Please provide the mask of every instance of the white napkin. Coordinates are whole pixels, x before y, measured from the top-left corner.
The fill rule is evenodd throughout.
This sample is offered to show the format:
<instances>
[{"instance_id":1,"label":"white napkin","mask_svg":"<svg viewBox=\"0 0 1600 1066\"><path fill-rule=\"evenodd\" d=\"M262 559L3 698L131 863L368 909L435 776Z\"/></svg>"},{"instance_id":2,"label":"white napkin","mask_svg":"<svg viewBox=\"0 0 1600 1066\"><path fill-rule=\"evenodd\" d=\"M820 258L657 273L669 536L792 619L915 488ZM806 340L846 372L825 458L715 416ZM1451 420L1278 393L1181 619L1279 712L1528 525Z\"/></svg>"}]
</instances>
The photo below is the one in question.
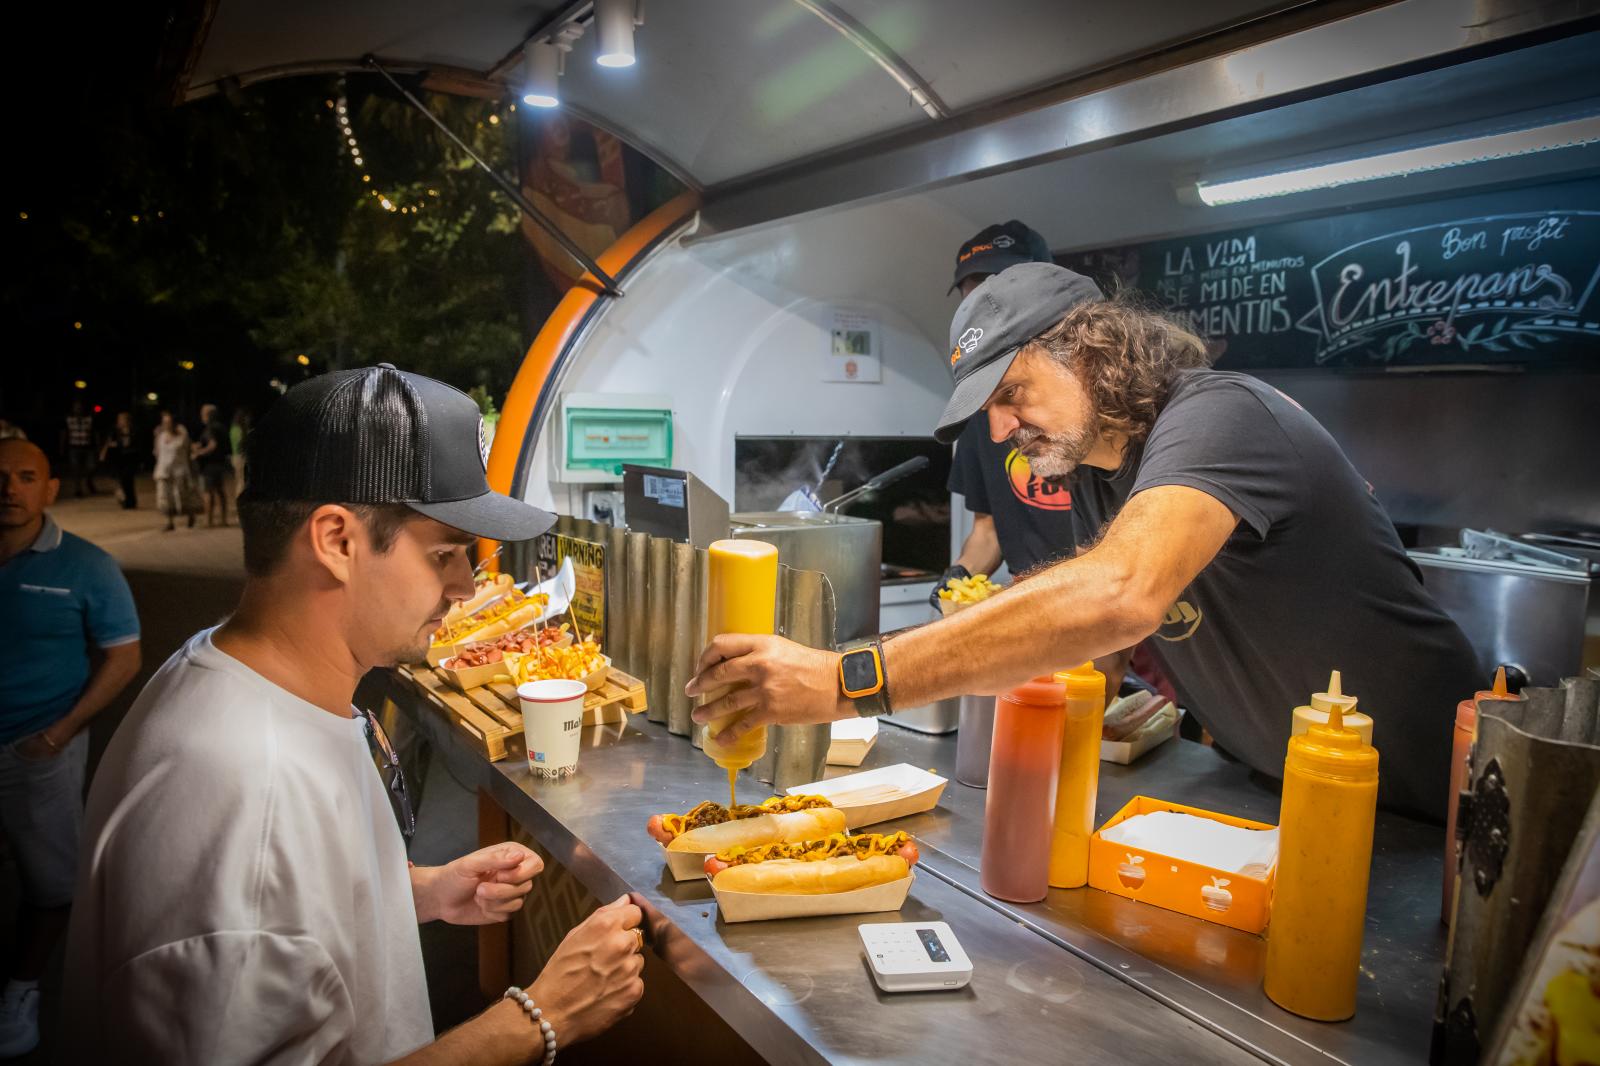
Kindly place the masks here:
<instances>
[{"instance_id":1,"label":"white napkin","mask_svg":"<svg viewBox=\"0 0 1600 1066\"><path fill-rule=\"evenodd\" d=\"M1133 816L1118 824L1100 831L1103 838L1129 847L1248 876L1264 877L1276 861L1278 850L1278 829L1252 830L1184 813L1154 812Z\"/></svg>"},{"instance_id":2,"label":"white napkin","mask_svg":"<svg viewBox=\"0 0 1600 1066\"><path fill-rule=\"evenodd\" d=\"M542 617L547 619L557 617L567 611L572 597L575 592L575 575L571 558L563 559L562 566L555 575L530 589L530 594L547 594L550 598Z\"/></svg>"}]
</instances>

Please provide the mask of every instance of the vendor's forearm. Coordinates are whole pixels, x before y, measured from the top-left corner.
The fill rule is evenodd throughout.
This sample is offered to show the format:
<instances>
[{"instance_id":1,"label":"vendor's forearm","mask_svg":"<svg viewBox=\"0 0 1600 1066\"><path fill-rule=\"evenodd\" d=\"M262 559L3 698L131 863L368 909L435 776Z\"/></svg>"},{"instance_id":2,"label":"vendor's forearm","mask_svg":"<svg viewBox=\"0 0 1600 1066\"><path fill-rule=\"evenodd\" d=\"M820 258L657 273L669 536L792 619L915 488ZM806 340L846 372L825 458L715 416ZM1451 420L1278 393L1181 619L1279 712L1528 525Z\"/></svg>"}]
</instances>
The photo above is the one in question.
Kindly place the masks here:
<instances>
[{"instance_id":1,"label":"vendor's forearm","mask_svg":"<svg viewBox=\"0 0 1600 1066\"><path fill-rule=\"evenodd\" d=\"M138 674L142 660L139 640L103 649L101 659L91 672L88 682L71 710L47 730L60 735L57 743L64 743L82 729L122 691Z\"/></svg>"},{"instance_id":2,"label":"vendor's forearm","mask_svg":"<svg viewBox=\"0 0 1600 1066\"><path fill-rule=\"evenodd\" d=\"M989 515L975 514L973 528L964 543L955 564L965 567L970 573L992 574L1000 567L1002 556L993 518Z\"/></svg>"},{"instance_id":3,"label":"vendor's forearm","mask_svg":"<svg viewBox=\"0 0 1600 1066\"><path fill-rule=\"evenodd\" d=\"M1168 607L1215 556L1239 522L1236 516L1212 496L1185 486L1159 486L1133 496L1096 546L953 616L892 639L885 647L885 667L893 707L906 708L961 694L997 694L1037 676L1130 648L1157 629Z\"/></svg>"},{"instance_id":4,"label":"vendor's forearm","mask_svg":"<svg viewBox=\"0 0 1600 1066\"><path fill-rule=\"evenodd\" d=\"M998 694L1036 677L1127 648L1152 632L1159 621L1147 604L1129 594L1129 582L1117 564L1091 554L1060 564L1032 579L941 621L898 635L886 645L884 654L893 705L897 708L915 707L959 694Z\"/></svg>"}]
</instances>

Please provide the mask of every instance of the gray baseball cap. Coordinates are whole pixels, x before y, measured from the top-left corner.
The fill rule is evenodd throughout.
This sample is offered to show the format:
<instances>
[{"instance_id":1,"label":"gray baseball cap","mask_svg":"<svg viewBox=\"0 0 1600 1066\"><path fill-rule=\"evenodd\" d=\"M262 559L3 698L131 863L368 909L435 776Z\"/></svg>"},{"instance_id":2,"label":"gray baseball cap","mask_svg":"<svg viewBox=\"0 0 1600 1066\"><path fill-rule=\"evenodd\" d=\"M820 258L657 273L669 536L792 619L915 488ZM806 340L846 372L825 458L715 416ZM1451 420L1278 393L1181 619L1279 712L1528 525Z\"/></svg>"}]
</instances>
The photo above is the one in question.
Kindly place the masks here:
<instances>
[{"instance_id":1,"label":"gray baseball cap","mask_svg":"<svg viewBox=\"0 0 1600 1066\"><path fill-rule=\"evenodd\" d=\"M986 280L959 305L951 327L952 349L950 360L955 382L954 392L933 434L943 444L957 439L964 424L983 407L1024 345L1057 323L1076 305L1105 298L1091 279L1054 264L1029 262L1012 266Z\"/></svg>"}]
</instances>

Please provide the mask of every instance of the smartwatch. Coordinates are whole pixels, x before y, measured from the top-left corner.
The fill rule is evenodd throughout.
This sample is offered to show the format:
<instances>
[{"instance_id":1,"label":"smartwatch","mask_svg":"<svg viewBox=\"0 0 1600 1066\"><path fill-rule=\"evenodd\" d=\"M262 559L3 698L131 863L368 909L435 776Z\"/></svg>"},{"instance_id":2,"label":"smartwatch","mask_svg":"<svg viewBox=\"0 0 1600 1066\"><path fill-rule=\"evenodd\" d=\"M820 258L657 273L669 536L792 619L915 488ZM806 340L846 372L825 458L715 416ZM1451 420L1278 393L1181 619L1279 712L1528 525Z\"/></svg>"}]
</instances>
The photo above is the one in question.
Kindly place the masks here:
<instances>
[{"instance_id":1,"label":"smartwatch","mask_svg":"<svg viewBox=\"0 0 1600 1066\"><path fill-rule=\"evenodd\" d=\"M880 640L874 638L848 647L841 653L839 661L839 680L841 693L853 703L858 714L864 718L890 713L889 698Z\"/></svg>"}]
</instances>

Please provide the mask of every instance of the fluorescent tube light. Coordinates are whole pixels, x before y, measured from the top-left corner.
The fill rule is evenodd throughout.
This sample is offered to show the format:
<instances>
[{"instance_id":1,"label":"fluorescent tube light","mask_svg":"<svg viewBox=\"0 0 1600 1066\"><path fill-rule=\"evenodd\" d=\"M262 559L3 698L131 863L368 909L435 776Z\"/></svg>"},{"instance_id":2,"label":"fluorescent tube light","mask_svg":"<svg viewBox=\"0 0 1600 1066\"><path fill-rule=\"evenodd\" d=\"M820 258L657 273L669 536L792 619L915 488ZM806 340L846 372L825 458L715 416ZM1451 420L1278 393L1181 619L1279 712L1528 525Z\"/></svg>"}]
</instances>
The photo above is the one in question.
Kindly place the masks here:
<instances>
[{"instance_id":1,"label":"fluorescent tube light","mask_svg":"<svg viewBox=\"0 0 1600 1066\"><path fill-rule=\"evenodd\" d=\"M1337 162L1286 170L1262 176L1211 182L1202 180L1195 185L1198 197L1209 206L1218 206L1457 166L1600 142L1600 116L1591 116L1517 131L1461 139L1424 147L1390 152Z\"/></svg>"}]
</instances>

